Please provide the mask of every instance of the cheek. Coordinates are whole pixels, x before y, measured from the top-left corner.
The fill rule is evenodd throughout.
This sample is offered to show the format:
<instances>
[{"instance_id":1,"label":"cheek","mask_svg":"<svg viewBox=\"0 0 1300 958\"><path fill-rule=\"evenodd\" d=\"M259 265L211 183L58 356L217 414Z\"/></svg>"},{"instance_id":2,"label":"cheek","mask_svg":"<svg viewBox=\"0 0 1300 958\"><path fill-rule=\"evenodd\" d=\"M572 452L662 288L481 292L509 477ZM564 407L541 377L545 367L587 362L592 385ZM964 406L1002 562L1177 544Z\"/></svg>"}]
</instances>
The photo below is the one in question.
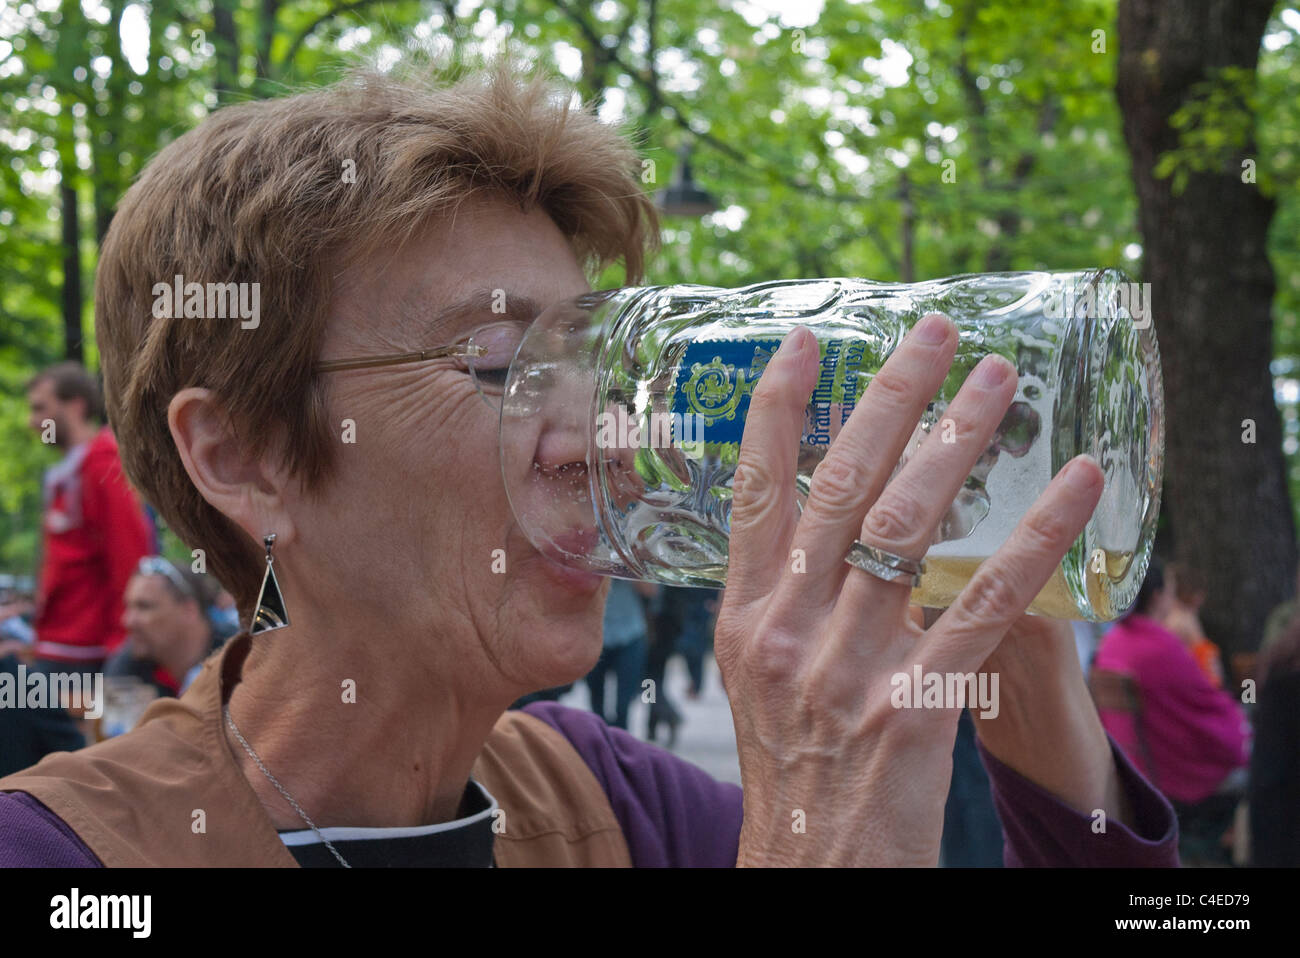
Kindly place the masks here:
<instances>
[{"instance_id":1,"label":"cheek","mask_svg":"<svg viewBox=\"0 0 1300 958\"><path fill-rule=\"evenodd\" d=\"M532 632L542 628L549 584L528 559L534 552L514 522L501 473L497 416L468 382L446 373L423 380L407 376L393 377L386 392L360 393L331 402L332 423L337 429L336 471L322 500L302 500L303 522L315 547L339 556L339 580L351 582L366 581L369 589L386 595L422 593L432 602L464 605L475 620L502 633ZM568 606L582 620L583 632L600 634L601 601L590 610ZM354 421L354 444L343 441L344 418ZM568 644L568 636L556 636L545 644Z\"/></svg>"},{"instance_id":2,"label":"cheek","mask_svg":"<svg viewBox=\"0 0 1300 958\"><path fill-rule=\"evenodd\" d=\"M491 596L499 593L502 575L493 573L493 549L507 549L506 532L509 522L509 509L500 472L496 417L468 381L449 372L420 382L403 379L380 402L370 399L357 411L356 447L344 446L340 453L344 508L353 509L364 527L383 530L389 548L404 555L418 576L447 582L478 581Z\"/></svg>"},{"instance_id":3,"label":"cheek","mask_svg":"<svg viewBox=\"0 0 1300 958\"><path fill-rule=\"evenodd\" d=\"M474 501L465 497L466 490L484 490L484 480L496 471L494 450L485 437L491 425L489 411L467 381L448 374L421 377L408 373L392 376L382 391L377 385L331 402L332 423L337 444L335 485L341 505L354 504L354 511L424 525L423 518L435 513L448 514L473 511ZM390 534L402 536L403 527L389 529Z\"/></svg>"},{"instance_id":4,"label":"cheek","mask_svg":"<svg viewBox=\"0 0 1300 958\"><path fill-rule=\"evenodd\" d=\"M491 411L475 391L467 397L445 405L424 431L427 452L421 459L427 466L426 477L422 484L426 498L435 518L435 525L463 559L468 571L478 565L499 581L504 575L493 570L494 550L511 550L507 540L510 512L501 473L496 421Z\"/></svg>"}]
</instances>

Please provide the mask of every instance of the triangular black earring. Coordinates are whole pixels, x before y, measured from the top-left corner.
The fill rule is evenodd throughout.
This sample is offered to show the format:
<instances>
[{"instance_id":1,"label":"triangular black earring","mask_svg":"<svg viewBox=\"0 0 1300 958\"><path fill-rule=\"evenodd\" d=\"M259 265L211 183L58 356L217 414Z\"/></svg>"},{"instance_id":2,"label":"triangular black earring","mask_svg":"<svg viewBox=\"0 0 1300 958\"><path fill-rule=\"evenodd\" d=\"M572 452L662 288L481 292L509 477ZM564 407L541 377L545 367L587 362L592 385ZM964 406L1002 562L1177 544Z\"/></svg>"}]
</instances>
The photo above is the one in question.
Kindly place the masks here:
<instances>
[{"instance_id":1,"label":"triangular black earring","mask_svg":"<svg viewBox=\"0 0 1300 958\"><path fill-rule=\"evenodd\" d=\"M277 535L273 533L264 537L266 552L266 569L257 602L249 635L254 635L279 629L290 625L289 617L273 569L272 549Z\"/></svg>"}]
</instances>

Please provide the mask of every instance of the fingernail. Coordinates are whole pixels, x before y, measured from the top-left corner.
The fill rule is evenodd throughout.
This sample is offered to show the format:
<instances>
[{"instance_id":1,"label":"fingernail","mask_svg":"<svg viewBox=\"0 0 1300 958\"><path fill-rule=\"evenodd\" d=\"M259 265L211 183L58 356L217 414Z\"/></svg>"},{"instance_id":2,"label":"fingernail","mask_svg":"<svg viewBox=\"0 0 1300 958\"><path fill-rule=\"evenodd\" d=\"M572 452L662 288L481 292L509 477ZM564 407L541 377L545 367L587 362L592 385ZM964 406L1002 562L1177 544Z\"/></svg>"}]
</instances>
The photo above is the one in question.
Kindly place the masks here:
<instances>
[{"instance_id":1,"label":"fingernail","mask_svg":"<svg viewBox=\"0 0 1300 958\"><path fill-rule=\"evenodd\" d=\"M1067 488L1076 492L1090 492L1096 484L1096 472L1085 464L1085 460L1093 466L1097 466L1096 460L1089 455L1085 454L1077 457L1069 464L1065 478Z\"/></svg>"},{"instance_id":2,"label":"fingernail","mask_svg":"<svg viewBox=\"0 0 1300 958\"><path fill-rule=\"evenodd\" d=\"M806 329L799 327L786 336L778 349L778 354L784 359L798 359L803 353L807 347L808 341L811 335Z\"/></svg>"},{"instance_id":3,"label":"fingernail","mask_svg":"<svg viewBox=\"0 0 1300 958\"><path fill-rule=\"evenodd\" d=\"M975 385L983 387L991 387L999 384L1006 378L1009 364L1003 358L995 354L984 357L971 374L970 379Z\"/></svg>"},{"instance_id":4,"label":"fingernail","mask_svg":"<svg viewBox=\"0 0 1300 958\"><path fill-rule=\"evenodd\" d=\"M913 334L918 342L927 345L936 345L944 342L948 335L951 324L949 319L941 314L928 314L913 328Z\"/></svg>"}]
</instances>

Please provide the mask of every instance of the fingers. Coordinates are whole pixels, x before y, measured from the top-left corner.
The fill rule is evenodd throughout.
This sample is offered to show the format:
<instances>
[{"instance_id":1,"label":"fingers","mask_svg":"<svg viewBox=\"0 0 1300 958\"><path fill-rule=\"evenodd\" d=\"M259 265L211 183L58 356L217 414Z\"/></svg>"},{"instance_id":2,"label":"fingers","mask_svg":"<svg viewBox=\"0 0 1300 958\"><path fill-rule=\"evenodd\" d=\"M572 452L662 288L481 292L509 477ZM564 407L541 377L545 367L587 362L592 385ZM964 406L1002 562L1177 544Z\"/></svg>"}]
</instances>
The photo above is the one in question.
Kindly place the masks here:
<instances>
[{"instance_id":1,"label":"fingers","mask_svg":"<svg viewBox=\"0 0 1300 958\"><path fill-rule=\"evenodd\" d=\"M850 568L842 561L854 539L858 537L865 514L885 486L927 406L944 381L957 346L957 328L941 314L930 314L912 329L873 378L858 405L815 471L792 548L804 550L807 574L790 586L800 589L802 605L823 605L834 601ZM879 582L881 587L908 595L905 587Z\"/></svg>"},{"instance_id":2,"label":"fingers","mask_svg":"<svg viewBox=\"0 0 1300 958\"><path fill-rule=\"evenodd\" d=\"M1091 516L1102 491L1104 477L1098 464L1090 456L1078 456L1059 472L995 554L981 564L956 601L926 634L924 654L939 667L966 672L979 667L1050 579Z\"/></svg>"},{"instance_id":3,"label":"fingers","mask_svg":"<svg viewBox=\"0 0 1300 958\"><path fill-rule=\"evenodd\" d=\"M975 367L946 411L944 429L934 429L866 513L859 537L864 543L907 558L920 560L930 548L935 530L998 429L1018 387L1015 366L999 355L988 355ZM835 617L858 622L870 609L880 610L892 620L910 601L910 583L881 591L874 576L860 569L849 569Z\"/></svg>"},{"instance_id":4,"label":"fingers","mask_svg":"<svg viewBox=\"0 0 1300 958\"><path fill-rule=\"evenodd\" d=\"M819 368L817 343L813 334L804 327L796 327L785 339L760 378L747 413L737 469L733 480L727 582L727 591L733 602L745 603L770 595L789 563L789 546L798 518L795 497L796 465L806 410Z\"/></svg>"}]
</instances>

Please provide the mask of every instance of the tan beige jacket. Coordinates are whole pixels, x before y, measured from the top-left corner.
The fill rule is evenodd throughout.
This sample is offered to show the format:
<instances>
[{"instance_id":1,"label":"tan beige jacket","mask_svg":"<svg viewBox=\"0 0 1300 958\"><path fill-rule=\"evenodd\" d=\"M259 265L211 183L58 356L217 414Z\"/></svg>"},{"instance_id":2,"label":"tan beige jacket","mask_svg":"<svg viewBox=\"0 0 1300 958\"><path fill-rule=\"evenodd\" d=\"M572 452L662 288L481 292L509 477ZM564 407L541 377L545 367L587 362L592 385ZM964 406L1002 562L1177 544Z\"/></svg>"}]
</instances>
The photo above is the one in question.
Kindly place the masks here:
<instances>
[{"instance_id":1,"label":"tan beige jacket","mask_svg":"<svg viewBox=\"0 0 1300 958\"><path fill-rule=\"evenodd\" d=\"M241 633L211 658L181 699L160 699L150 706L134 731L77 752L53 753L29 769L0 779L0 791L23 791L35 797L67 823L106 866L297 867L235 759L223 731L222 708L237 682L252 639ZM498 866L630 866L632 860L620 826L599 782L566 739L547 724L522 712L508 711L499 718L471 773L497 800L503 811L504 832L495 836L494 860ZM205 829L194 831L201 819Z\"/></svg>"}]
</instances>

